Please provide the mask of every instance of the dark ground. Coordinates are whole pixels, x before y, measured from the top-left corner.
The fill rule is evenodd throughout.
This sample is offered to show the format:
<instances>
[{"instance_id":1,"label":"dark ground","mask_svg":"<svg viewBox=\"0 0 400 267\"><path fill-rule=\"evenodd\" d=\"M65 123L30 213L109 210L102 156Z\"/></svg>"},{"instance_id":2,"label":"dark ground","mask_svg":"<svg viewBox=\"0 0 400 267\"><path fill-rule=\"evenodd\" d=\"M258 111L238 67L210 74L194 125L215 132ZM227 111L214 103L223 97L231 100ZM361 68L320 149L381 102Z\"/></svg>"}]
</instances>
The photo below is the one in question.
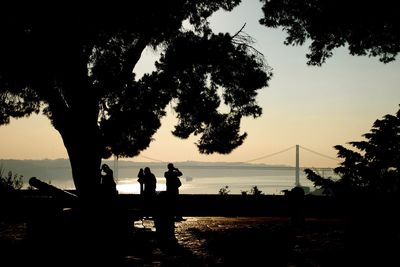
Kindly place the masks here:
<instances>
[{"instance_id":1,"label":"dark ground","mask_svg":"<svg viewBox=\"0 0 400 267\"><path fill-rule=\"evenodd\" d=\"M266 217L186 217L185 221L175 223L175 230L176 242L161 243L157 238L152 220L135 221L128 241L122 250L124 255L110 265L115 266L255 266L345 266L345 223L340 220L319 220L308 218L302 226L294 227L288 218ZM68 261L68 256L74 249L73 243L61 253L57 253L57 258L49 258L47 253L52 253L52 246L59 246L59 244L49 239L45 243L43 240L34 243L27 238L26 224L22 223L15 224L2 224L0 228L1 232L0 240L2 259L1 266L6 266L7 261L11 267L29 263L54 263L54 261ZM107 249L103 250L99 256L88 249L87 254L89 259L103 258L103 253L107 253ZM112 247L116 244L107 244Z\"/></svg>"},{"instance_id":2,"label":"dark ground","mask_svg":"<svg viewBox=\"0 0 400 267\"><path fill-rule=\"evenodd\" d=\"M1 255L0 266L46 265L51 266L83 264L109 266L178 266L294 266L398 266L399 235L383 231L375 231L373 236L370 232L371 223L368 228L340 219L306 218L303 225L293 225L288 217L185 217L185 221L175 223L175 242L161 242L157 237L152 220L139 220L132 223L126 242L120 248L114 239L106 242L99 240L86 244L81 241L75 243L61 244L57 236L33 239L27 234L27 223L0 223L0 251ZM118 251L118 257L111 257L110 251ZM75 257L71 255L80 255L86 258ZM96 247L97 241L103 245Z\"/></svg>"}]
</instances>

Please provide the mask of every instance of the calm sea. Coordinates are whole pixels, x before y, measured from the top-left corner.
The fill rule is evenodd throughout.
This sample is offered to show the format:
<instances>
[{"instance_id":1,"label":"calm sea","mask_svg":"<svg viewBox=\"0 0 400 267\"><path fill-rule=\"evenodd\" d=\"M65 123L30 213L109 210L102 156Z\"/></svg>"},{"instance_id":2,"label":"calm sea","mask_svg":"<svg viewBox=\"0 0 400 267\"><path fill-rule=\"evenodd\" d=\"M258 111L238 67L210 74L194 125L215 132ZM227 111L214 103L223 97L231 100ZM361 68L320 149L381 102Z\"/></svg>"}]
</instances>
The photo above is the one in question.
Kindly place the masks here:
<instances>
[{"instance_id":1,"label":"calm sea","mask_svg":"<svg viewBox=\"0 0 400 267\"><path fill-rule=\"evenodd\" d=\"M230 194L241 194L243 190L250 194L251 189L255 186L265 194L283 195L282 190L291 189L295 184L295 170L286 168L281 169L277 168L250 166L213 166L176 166L183 172L183 176L181 177L182 185L180 189L180 194L218 194L221 188L226 188ZM137 181L137 174L140 167L146 167L147 165L141 166L111 166L114 170L114 175L116 178L118 192L122 194L139 194L139 184ZM163 175L166 170L164 165L159 164L149 166L151 170L157 178L157 191L165 191L165 179ZM55 179L50 181L45 181L63 189L75 189L71 179ZM311 191L315 189L312 183L306 177L304 172L300 172L300 185L309 187ZM327 177L333 173L328 173Z\"/></svg>"}]
</instances>

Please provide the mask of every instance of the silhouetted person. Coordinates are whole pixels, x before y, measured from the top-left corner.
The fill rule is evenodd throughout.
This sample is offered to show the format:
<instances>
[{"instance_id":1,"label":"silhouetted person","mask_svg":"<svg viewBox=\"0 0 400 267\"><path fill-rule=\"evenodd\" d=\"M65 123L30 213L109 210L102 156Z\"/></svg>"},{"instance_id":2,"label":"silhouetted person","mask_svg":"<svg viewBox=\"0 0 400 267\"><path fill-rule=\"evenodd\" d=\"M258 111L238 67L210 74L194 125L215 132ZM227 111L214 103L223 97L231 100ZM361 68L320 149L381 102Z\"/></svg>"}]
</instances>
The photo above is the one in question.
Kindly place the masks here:
<instances>
[{"instance_id":1,"label":"silhouetted person","mask_svg":"<svg viewBox=\"0 0 400 267\"><path fill-rule=\"evenodd\" d=\"M116 188L116 184L114 180L113 173L111 169L107 164L103 164L101 167L102 174L101 175L101 184L100 182L102 196L108 198L112 198L119 194Z\"/></svg>"},{"instance_id":2,"label":"silhouetted person","mask_svg":"<svg viewBox=\"0 0 400 267\"><path fill-rule=\"evenodd\" d=\"M179 193L179 187L181 186L181 182L179 177L182 176L182 172L171 163L170 162L167 166L168 170L164 173L164 177L166 178L166 190L167 194L171 200L172 205L176 206ZM176 216L176 220L182 220L184 219L180 216Z\"/></svg>"},{"instance_id":3,"label":"silhouetted person","mask_svg":"<svg viewBox=\"0 0 400 267\"><path fill-rule=\"evenodd\" d=\"M155 175L151 172L149 167L145 167L144 171L143 182L144 186L144 190L143 192L145 196L150 197L154 196L156 192L156 185L157 181Z\"/></svg>"},{"instance_id":4,"label":"silhouetted person","mask_svg":"<svg viewBox=\"0 0 400 267\"><path fill-rule=\"evenodd\" d=\"M148 216L153 214L154 212L154 202L156 194L156 190L157 180L155 175L151 172L149 167L145 167L144 170L142 178L143 180L143 186L144 186L142 195L143 197L143 202L145 210L145 217L149 217Z\"/></svg>"},{"instance_id":5,"label":"silhouetted person","mask_svg":"<svg viewBox=\"0 0 400 267\"><path fill-rule=\"evenodd\" d=\"M140 193L142 196L144 189L144 173L143 168L140 168L139 172L137 176L138 177L137 181L139 182L140 186Z\"/></svg>"},{"instance_id":6,"label":"silhouetted person","mask_svg":"<svg viewBox=\"0 0 400 267\"><path fill-rule=\"evenodd\" d=\"M112 170L107 164L102 164L101 169L101 181L100 185L101 191L101 198L100 205L91 206L89 209L85 210L83 215L85 218L86 224L83 229L90 233L87 238L99 255L106 257L117 255L120 247L123 243L129 230L125 214L125 212L118 203L118 193Z\"/></svg>"},{"instance_id":7,"label":"silhouetted person","mask_svg":"<svg viewBox=\"0 0 400 267\"><path fill-rule=\"evenodd\" d=\"M167 166L168 169L169 170L164 173L164 177L166 178L166 190L169 195L176 196L179 194L179 187L181 186L181 182L179 178L181 175L182 177L182 173L177 167L176 169L172 163L169 163Z\"/></svg>"}]
</instances>

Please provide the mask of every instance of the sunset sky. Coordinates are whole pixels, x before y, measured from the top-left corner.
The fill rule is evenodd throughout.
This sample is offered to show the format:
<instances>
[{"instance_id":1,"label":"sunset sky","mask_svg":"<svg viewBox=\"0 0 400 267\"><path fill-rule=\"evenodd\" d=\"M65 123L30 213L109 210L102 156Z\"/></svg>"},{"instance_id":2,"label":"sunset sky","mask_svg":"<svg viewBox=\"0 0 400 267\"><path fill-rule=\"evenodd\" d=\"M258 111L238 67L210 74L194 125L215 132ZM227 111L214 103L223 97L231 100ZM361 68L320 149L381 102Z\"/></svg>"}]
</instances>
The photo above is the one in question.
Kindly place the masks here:
<instances>
[{"instance_id":1,"label":"sunset sky","mask_svg":"<svg viewBox=\"0 0 400 267\"><path fill-rule=\"evenodd\" d=\"M295 149L273 156L254 161L253 160L284 150L297 144L332 158L336 158L336 151L332 146L362 139L363 134L369 132L374 121L387 114L393 114L398 110L400 102L400 63L398 59L395 63L383 64L376 58L350 56L346 48L337 49L332 57L321 67L306 66L307 45L300 47L285 46L283 42L286 35L281 29L268 29L257 22L262 17L261 5L258 0L246 0L231 13L219 12L213 16L211 21L214 31L235 33L246 23L244 31L255 39L254 47L264 54L267 63L273 70L273 77L268 87L259 91L258 102L263 109L263 114L259 119L246 118L242 123L242 131L249 133L245 143L228 155L201 155L194 144L197 139L181 140L171 135L175 119L171 107L167 108L168 116L163 119L161 128L155 136L149 148L136 158L123 160L147 161L151 159L167 162L190 161L208 161L245 162L295 165ZM46 159L67 158L67 154L58 132L53 129L48 119L41 115L24 119L14 120L8 125L0 127L0 159ZM337 161L326 157L319 156L305 150L300 150L300 162L302 166L313 167L321 167L336 166ZM133 70L139 75L152 70L157 53L147 49L142 55L141 63Z\"/></svg>"}]
</instances>

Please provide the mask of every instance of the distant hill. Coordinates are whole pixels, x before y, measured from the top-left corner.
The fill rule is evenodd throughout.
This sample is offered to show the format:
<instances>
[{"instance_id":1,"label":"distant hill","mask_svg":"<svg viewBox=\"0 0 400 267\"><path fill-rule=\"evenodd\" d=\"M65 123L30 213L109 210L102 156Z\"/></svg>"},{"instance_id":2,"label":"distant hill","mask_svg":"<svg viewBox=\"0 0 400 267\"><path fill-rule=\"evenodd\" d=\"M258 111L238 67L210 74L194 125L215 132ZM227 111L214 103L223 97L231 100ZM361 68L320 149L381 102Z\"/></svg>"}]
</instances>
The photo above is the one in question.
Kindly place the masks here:
<instances>
[{"instance_id":1,"label":"distant hill","mask_svg":"<svg viewBox=\"0 0 400 267\"><path fill-rule=\"evenodd\" d=\"M14 174L22 175L24 178L24 182L28 182L29 178L33 177L37 177L46 181L50 181L54 179L71 179L71 169L70 164L68 159L58 159L52 160L48 159L40 160L22 160L6 159L2 159L0 162L0 168L3 172L5 174L10 171Z\"/></svg>"},{"instance_id":2,"label":"distant hill","mask_svg":"<svg viewBox=\"0 0 400 267\"><path fill-rule=\"evenodd\" d=\"M258 164L238 162L212 162L192 161L184 161L180 162L172 162L173 164L177 166L206 167L218 166L221 167L243 167L247 166L252 167L292 167L292 166L280 164L274 165L263 164L263 163ZM118 162L118 166L120 167L127 166L131 167L140 166L165 166L169 163L165 162L141 162L131 161L119 160ZM111 166L113 166L114 162L115 161L105 161Z\"/></svg>"},{"instance_id":3,"label":"distant hill","mask_svg":"<svg viewBox=\"0 0 400 267\"><path fill-rule=\"evenodd\" d=\"M72 180L71 173L71 169L69 159L53 159L31 160L0 159L0 168L3 172L5 174L10 171L14 174L22 175L24 178L24 182L28 183L29 178L33 177L37 177L47 182L57 180ZM292 166L282 165L253 164L249 163L231 162L209 162L187 161L182 162L172 162L180 168L188 168L192 167L213 169L218 168L268 168L292 168ZM140 162L123 160L119 160L117 163L120 174L124 174L129 173L129 176L136 177L136 170L147 166L153 169L166 170L167 163L161 162ZM102 162L109 165L113 170L116 166L114 160L107 160Z\"/></svg>"}]
</instances>

